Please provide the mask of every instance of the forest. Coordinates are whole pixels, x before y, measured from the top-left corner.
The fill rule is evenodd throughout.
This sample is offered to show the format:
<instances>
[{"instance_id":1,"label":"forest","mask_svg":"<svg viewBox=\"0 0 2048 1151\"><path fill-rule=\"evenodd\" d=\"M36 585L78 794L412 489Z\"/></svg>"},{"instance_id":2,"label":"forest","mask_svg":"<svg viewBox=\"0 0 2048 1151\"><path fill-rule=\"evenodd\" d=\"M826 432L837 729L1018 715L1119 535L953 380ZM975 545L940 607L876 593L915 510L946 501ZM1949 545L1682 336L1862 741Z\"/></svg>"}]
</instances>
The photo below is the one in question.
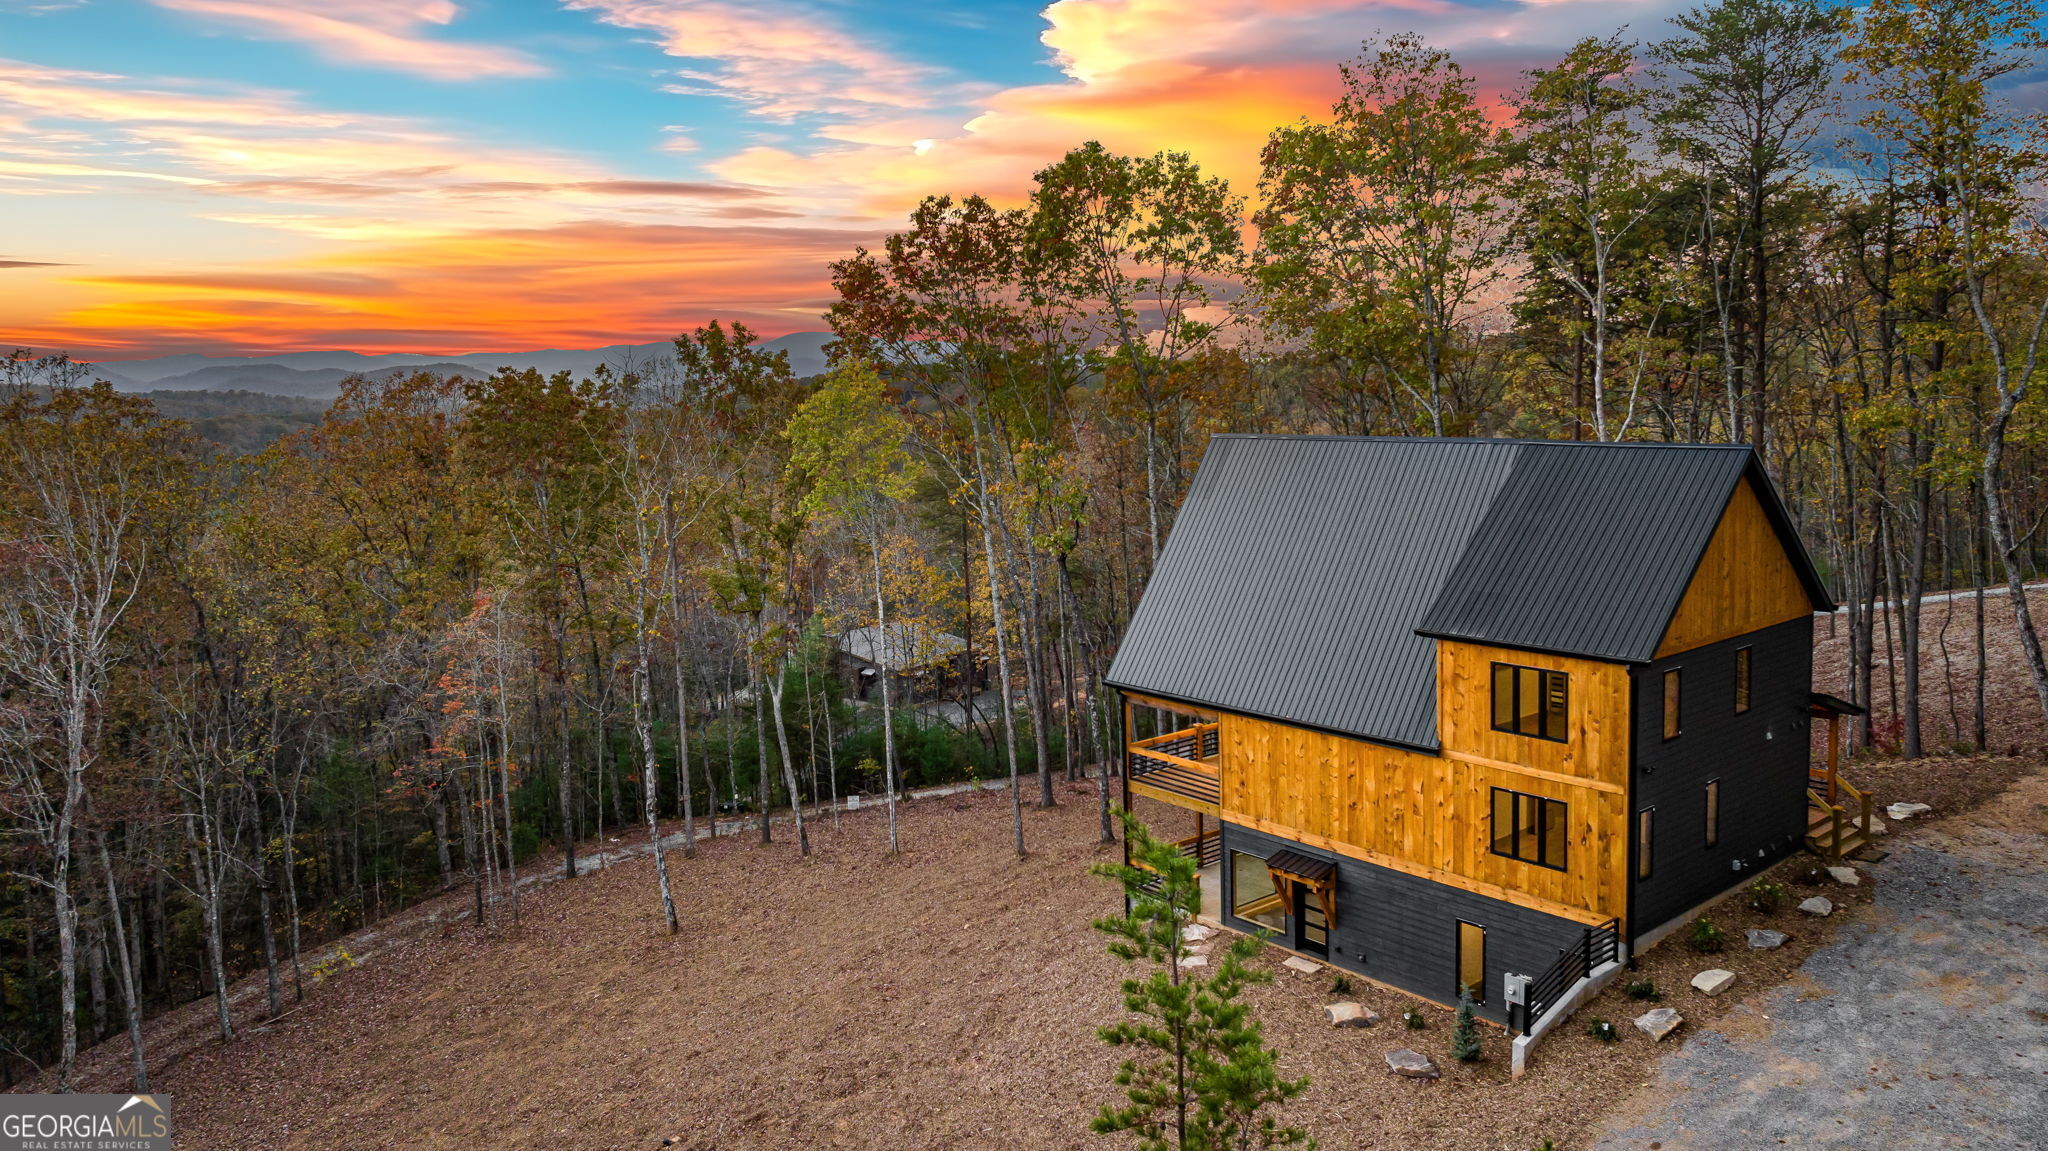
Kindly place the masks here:
<instances>
[{"instance_id":1,"label":"forest","mask_svg":"<svg viewBox=\"0 0 2048 1151\"><path fill-rule=\"evenodd\" d=\"M61 353L15 352L0 379L0 853L0 1068L7 1080L49 1069L67 1091L81 1047L120 1036L146 1086L145 1016L211 996L222 1041L235 1038L224 988L260 972L272 1017L305 991L302 952L433 894L463 891L477 931L517 930L520 869L576 875L580 858L629 833L655 840L656 904L672 932L699 836L794 840L852 794L889 809L873 851L897 851L902 790L965 779L1008 781L1015 836L988 851L1029 853L1021 805L1054 803L1056 779L1107 774L1122 734L1101 681L1210 435L1226 432L1738 442L1755 446L1841 603L1861 754L1985 749L2001 725L1985 708L1985 630L2015 634L2044 712L2048 670L2022 588L2048 569L2048 413L2040 399L2048 288L2043 117L2018 99L2040 66L2041 12L2027 0L1878 0L1854 12L1817 0L1719 0L1661 25L1590 39L1496 96L1445 52L1409 35L1375 38L1337 69L1342 94L1326 114L1273 128L1254 188L1233 188L1179 152L1129 157L1080 140L1014 203L937 188L886 241L831 265L831 369L802 379L742 325L710 321L676 338L674 355L592 374L355 380L325 414L253 453L205 436L147 397L119 394ZM888 673L856 692L838 638L863 626L907 648L947 635L963 642L930 657L951 670L909 700ZM1921 604L1943 592L1973 599L1971 639L1923 631ZM1923 716L1922 654L1931 651L1974 705Z\"/></svg>"}]
</instances>

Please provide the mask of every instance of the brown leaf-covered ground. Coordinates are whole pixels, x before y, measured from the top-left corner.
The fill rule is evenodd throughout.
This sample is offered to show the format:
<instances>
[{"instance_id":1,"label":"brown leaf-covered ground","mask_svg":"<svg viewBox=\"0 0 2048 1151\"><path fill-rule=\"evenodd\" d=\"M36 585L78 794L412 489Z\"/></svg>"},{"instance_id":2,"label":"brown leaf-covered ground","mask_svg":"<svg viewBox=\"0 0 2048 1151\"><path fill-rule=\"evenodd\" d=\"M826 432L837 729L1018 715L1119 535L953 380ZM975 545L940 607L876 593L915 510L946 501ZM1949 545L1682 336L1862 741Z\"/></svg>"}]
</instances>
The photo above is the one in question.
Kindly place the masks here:
<instances>
[{"instance_id":1,"label":"brown leaf-covered ground","mask_svg":"<svg viewBox=\"0 0 2048 1151\"><path fill-rule=\"evenodd\" d=\"M985 794L921 801L904 809L904 856L885 858L878 811L815 827L813 857L801 860L788 838L763 848L746 836L707 843L694 861L672 857L685 927L676 938L661 933L651 862L643 856L576 880L529 887L517 931L487 936L462 918L461 895L422 905L342 942L361 961L312 987L306 1005L263 1027L260 989L245 981L235 999L244 1034L225 1047L212 1038L210 1001L188 1005L149 1024L157 1087L175 1096L181 1148L654 1148L670 1137L689 1148L1069 1148L1091 1143L1086 1120L1114 1097L1115 1054L1094 1038L1095 1026L1116 1016L1122 965L1105 954L1088 921L1115 908L1111 888L1085 873L1099 859L1093 788L1065 786L1058 809L1026 811L1030 858L1011 857L1007 795ZM1545 1138L1576 1147L1615 1104L1650 1079L1657 1048L1626 1024L1643 1006L1612 990L1546 1043L1523 1080L1508 1079L1506 1037L1488 1029L1485 1062L1463 1066L1447 1059L1450 1013L1430 1006L1428 1029L1409 1032L1397 1018L1415 999L1362 984L1353 994L1385 1018L1377 1029L1336 1032L1321 1020L1330 978L1289 973L1268 950L1276 981L1251 995L1287 1073L1314 1081L1288 1114L1331 1148L1524 1151ZM1672 945L1644 957L1645 974L1696 1024L1724 1016L1751 991L1780 982L1841 923L1864 915L1865 892L1825 891L1845 909L1831 921L1804 920L1789 905L1822 886L1803 882L1804 858L1780 868L1796 885L1786 910L1763 917L1731 901L1712 912L1735 940L1730 952L1706 958ZM1880 797L1934 803L1937 817L1980 803L2040 764L2041 726L1993 599L1995 747L2021 755L1858 762L1850 773ZM1445 1077L1433 1084L1392 1078L1382 1055L1404 1045L1439 1058ZM116 1039L86 1056L87 1089L121 1090L127 1049ZM1713 964L1738 970L1744 994L1710 1001L1685 987L1692 972ZM1794 936L1780 952L1747 952L1740 930L1766 922ZM1622 1041L1599 1044L1582 1030L1596 1016L1622 1025ZM1822 621L1816 680L1827 683L1833 652Z\"/></svg>"}]
</instances>

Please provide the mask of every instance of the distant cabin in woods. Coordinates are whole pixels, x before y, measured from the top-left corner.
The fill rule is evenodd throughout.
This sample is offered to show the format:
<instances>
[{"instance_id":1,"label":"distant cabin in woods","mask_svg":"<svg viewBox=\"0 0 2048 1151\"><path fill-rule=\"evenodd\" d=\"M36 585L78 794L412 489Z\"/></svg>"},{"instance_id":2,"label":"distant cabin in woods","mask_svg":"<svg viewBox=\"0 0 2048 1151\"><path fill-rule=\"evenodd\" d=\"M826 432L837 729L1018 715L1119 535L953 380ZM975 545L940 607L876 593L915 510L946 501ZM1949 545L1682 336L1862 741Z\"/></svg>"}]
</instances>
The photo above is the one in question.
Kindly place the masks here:
<instances>
[{"instance_id":1,"label":"distant cabin in woods","mask_svg":"<svg viewBox=\"0 0 2048 1151\"><path fill-rule=\"evenodd\" d=\"M1123 698L1127 792L1189 811L1193 832L1181 844L1205 863L1204 915L1241 930L1271 929L1278 944L1444 1004L1469 987L1481 1014L1527 1033L1598 973L1685 922L1696 908L1806 843L1838 855L1860 848L1855 794L1833 775L1835 716L1854 707L1811 692L1812 613L1835 608L1768 478L1747 446L1238 435L1214 437L1107 675ZM1811 775L1810 719L1828 717L1829 756Z\"/></svg>"},{"instance_id":2,"label":"distant cabin in woods","mask_svg":"<svg viewBox=\"0 0 2048 1151\"><path fill-rule=\"evenodd\" d=\"M963 677L968 677L974 690L980 689L979 660L971 660L966 640L958 635L910 623L890 623L886 633L872 625L851 629L841 636L838 647L842 673L859 700L880 699L878 676L888 674L892 706L906 706L958 691Z\"/></svg>"}]
</instances>

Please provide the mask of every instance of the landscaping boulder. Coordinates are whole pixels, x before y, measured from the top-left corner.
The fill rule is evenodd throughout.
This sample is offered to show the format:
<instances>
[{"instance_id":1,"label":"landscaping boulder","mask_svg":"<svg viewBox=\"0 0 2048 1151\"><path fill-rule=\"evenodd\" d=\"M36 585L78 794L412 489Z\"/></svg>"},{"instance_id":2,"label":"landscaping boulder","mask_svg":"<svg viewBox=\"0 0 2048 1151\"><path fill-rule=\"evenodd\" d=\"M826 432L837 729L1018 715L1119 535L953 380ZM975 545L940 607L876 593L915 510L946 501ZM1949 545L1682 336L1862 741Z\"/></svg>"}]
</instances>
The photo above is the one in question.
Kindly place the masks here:
<instances>
[{"instance_id":1,"label":"landscaping boulder","mask_svg":"<svg viewBox=\"0 0 2048 1151\"><path fill-rule=\"evenodd\" d=\"M1209 939L1215 934L1214 929L1198 923L1188 925L1183 928L1181 934L1184 941L1190 943L1200 943Z\"/></svg>"},{"instance_id":2,"label":"landscaping boulder","mask_svg":"<svg viewBox=\"0 0 2048 1151\"><path fill-rule=\"evenodd\" d=\"M1407 1078L1436 1079L1441 1073L1434 1060L1411 1049L1391 1050L1385 1057L1388 1067L1396 1074Z\"/></svg>"},{"instance_id":3,"label":"landscaping boulder","mask_svg":"<svg viewBox=\"0 0 2048 1151\"><path fill-rule=\"evenodd\" d=\"M1183 956L1179 965L1184 969L1206 967L1208 961L1206 956L1198 954Z\"/></svg>"},{"instance_id":4,"label":"landscaping boulder","mask_svg":"<svg viewBox=\"0 0 2048 1151\"><path fill-rule=\"evenodd\" d=\"M1927 813L1932 810L1931 806L1923 803L1902 803L1889 804L1885 810L1890 819L1904 821Z\"/></svg>"},{"instance_id":5,"label":"landscaping boulder","mask_svg":"<svg viewBox=\"0 0 2048 1151\"><path fill-rule=\"evenodd\" d=\"M1823 896L1815 896L1802 901L1798 906L1798 910L1810 916L1825 917L1831 914L1834 909L1832 901Z\"/></svg>"},{"instance_id":6,"label":"landscaping boulder","mask_svg":"<svg viewBox=\"0 0 2048 1151\"><path fill-rule=\"evenodd\" d=\"M1775 949L1787 942L1789 936L1783 932L1767 929L1749 929L1746 934L1749 947L1753 950L1766 950Z\"/></svg>"},{"instance_id":7,"label":"landscaping boulder","mask_svg":"<svg viewBox=\"0 0 2048 1151\"><path fill-rule=\"evenodd\" d=\"M1694 976L1691 982L1693 988L1709 996L1717 996L1732 986L1736 979L1735 972L1723 969L1709 969Z\"/></svg>"},{"instance_id":8,"label":"landscaping boulder","mask_svg":"<svg viewBox=\"0 0 2048 1151\"><path fill-rule=\"evenodd\" d=\"M1282 966L1299 973L1312 975L1317 974L1321 971L1321 966L1313 961L1300 956L1292 956L1282 962Z\"/></svg>"},{"instance_id":9,"label":"landscaping boulder","mask_svg":"<svg viewBox=\"0 0 2048 1151\"><path fill-rule=\"evenodd\" d=\"M1326 1005L1325 1010L1326 1020L1335 1027L1364 1028L1374 1026L1381 1020L1377 1013L1357 1002L1351 1001L1343 1001Z\"/></svg>"},{"instance_id":10,"label":"landscaping boulder","mask_svg":"<svg viewBox=\"0 0 2048 1151\"><path fill-rule=\"evenodd\" d=\"M1656 1041L1661 1041L1678 1028L1683 1022L1683 1017L1672 1007L1659 1007L1649 1011L1634 1020L1635 1026Z\"/></svg>"},{"instance_id":11,"label":"landscaping boulder","mask_svg":"<svg viewBox=\"0 0 2048 1151\"><path fill-rule=\"evenodd\" d=\"M1860 875L1853 867L1845 866L1828 866L1826 870L1831 879L1840 885L1853 887L1860 885L1861 880Z\"/></svg>"}]
</instances>

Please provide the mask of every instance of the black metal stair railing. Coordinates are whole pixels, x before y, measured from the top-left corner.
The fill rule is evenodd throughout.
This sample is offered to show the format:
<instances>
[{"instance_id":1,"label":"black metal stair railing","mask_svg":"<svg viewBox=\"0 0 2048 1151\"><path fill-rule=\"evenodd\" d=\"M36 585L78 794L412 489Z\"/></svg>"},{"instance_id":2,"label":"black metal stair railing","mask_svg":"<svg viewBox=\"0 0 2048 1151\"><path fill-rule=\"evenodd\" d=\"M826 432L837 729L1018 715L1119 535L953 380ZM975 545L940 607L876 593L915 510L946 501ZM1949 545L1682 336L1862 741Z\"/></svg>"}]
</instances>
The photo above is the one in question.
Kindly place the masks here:
<instances>
[{"instance_id":1,"label":"black metal stair railing","mask_svg":"<svg viewBox=\"0 0 2048 1151\"><path fill-rule=\"evenodd\" d=\"M1510 1029L1524 1035L1579 981L1604 964L1617 961L1620 956L1619 919L1610 919L1603 924L1584 928L1580 940L1571 947L1560 949L1558 957L1547 970L1529 982L1524 1004L1510 1007Z\"/></svg>"}]
</instances>

